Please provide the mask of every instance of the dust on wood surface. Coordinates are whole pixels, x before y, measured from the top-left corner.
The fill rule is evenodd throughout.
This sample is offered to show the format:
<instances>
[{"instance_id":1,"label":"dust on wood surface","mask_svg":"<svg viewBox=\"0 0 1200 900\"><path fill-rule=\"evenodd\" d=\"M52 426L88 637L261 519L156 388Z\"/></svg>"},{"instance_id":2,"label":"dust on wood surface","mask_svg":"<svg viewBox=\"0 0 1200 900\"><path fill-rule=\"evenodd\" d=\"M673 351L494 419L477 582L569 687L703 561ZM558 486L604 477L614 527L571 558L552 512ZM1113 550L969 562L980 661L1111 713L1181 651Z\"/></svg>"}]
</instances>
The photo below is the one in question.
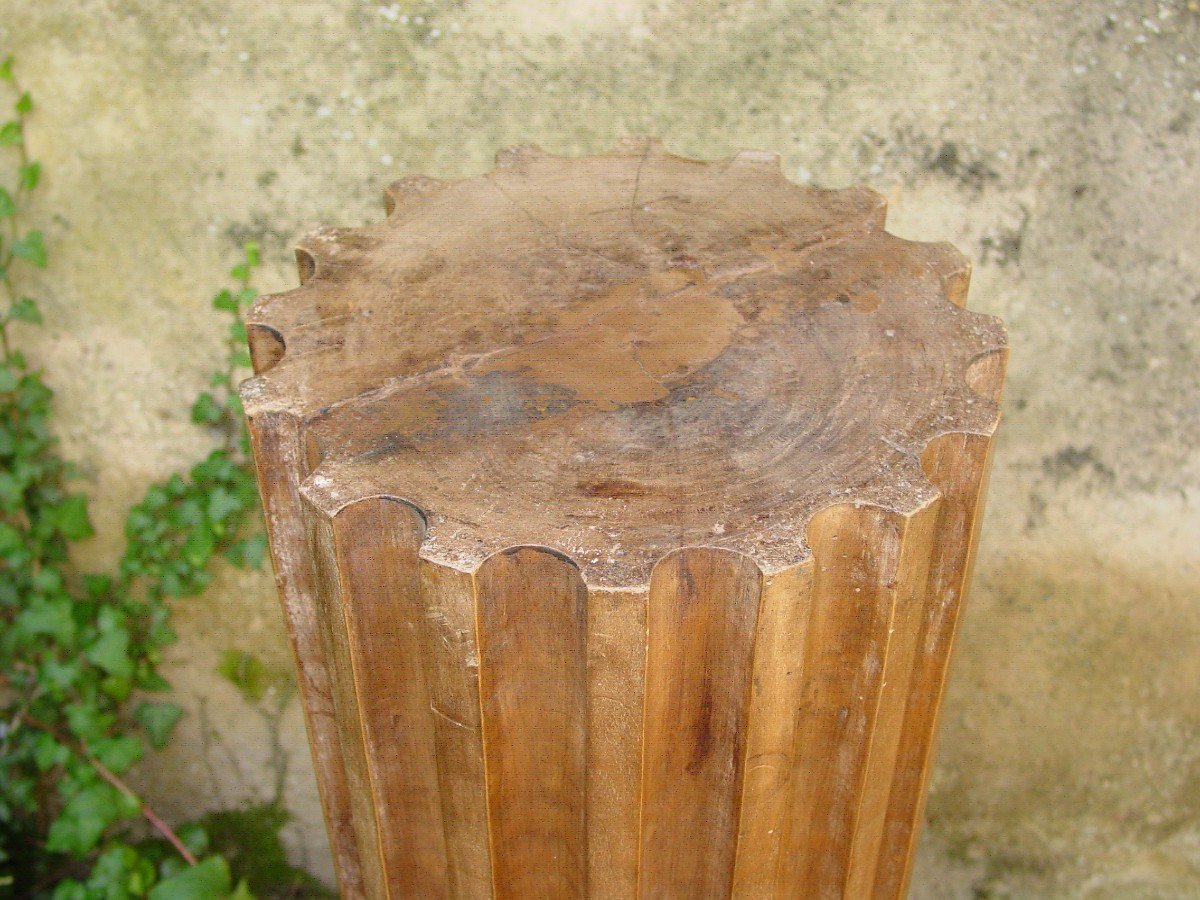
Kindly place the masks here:
<instances>
[{"instance_id":1,"label":"dust on wood surface","mask_svg":"<svg viewBox=\"0 0 1200 900\"><path fill-rule=\"evenodd\" d=\"M1004 350L1005 334L998 320L962 308L969 267L948 245L906 242L883 231L883 199L867 189L821 190L787 182L771 155L747 152L708 164L669 155L653 142L630 141L604 156L565 160L528 147L504 152L492 173L454 183L414 177L391 187L387 220L361 229L320 229L301 243L302 287L259 300L249 326L261 375L243 388L248 412L285 411L299 417L316 464L303 489L327 513L368 496L399 496L423 510L429 522L421 556L468 572L497 550L524 544L548 545L574 559L589 586L645 586L654 563L678 546L711 545L747 553L768 573L809 558L805 530L815 512L832 504L857 501L909 513L935 496L917 461L927 442L942 432L992 433L998 404L971 388L973 366Z\"/></svg>"}]
</instances>

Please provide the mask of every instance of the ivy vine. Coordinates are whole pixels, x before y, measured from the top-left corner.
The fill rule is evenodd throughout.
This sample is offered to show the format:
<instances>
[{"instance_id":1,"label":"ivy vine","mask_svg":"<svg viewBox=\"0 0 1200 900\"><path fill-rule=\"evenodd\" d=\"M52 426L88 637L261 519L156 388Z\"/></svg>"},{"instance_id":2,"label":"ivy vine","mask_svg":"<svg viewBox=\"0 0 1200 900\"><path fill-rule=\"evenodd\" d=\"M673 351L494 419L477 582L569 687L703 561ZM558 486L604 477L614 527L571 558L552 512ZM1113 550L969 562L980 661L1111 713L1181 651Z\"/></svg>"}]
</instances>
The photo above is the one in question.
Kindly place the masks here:
<instances>
[{"instance_id":1,"label":"ivy vine","mask_svg":"<svg viewBox=\"0 0 1200 900\"><path fill-rule=\"evenodd\" d=\"M35 103L16 81L11 57L0 63L0 87L14 95L13 116L0 124L0 151L15 160L15 171L0 189L0 548L0 896L62 900L251 897L246 881L235 884L226 857L209 851L209 836L199 823L171 829L122 779L145 754L165 746L182 711L163 694L170 689L158 668L164 648L177 638L170 625L170 601L202 591L218 558L242 567L258 567L266 549L236 380L248 363L241 313L256 295L251 281L260 259L252 244L230 274L235 286L216 295L212 306L229 317L227 360L192 407L192 420L213 430L218 447L190 469L152 485L125 518L125 550L114 573L79 573L70 563L70 546L92 534L85 493L72 488L77 474L58 452L51 428L53 394L40 371L31 367L17 344L23 329L42 324L41 305L21 287L28 273L49 263L43 234L22 221L29 197L42 179L42 166L30 157L24 134Z\"/></svg>"}]
</instances>

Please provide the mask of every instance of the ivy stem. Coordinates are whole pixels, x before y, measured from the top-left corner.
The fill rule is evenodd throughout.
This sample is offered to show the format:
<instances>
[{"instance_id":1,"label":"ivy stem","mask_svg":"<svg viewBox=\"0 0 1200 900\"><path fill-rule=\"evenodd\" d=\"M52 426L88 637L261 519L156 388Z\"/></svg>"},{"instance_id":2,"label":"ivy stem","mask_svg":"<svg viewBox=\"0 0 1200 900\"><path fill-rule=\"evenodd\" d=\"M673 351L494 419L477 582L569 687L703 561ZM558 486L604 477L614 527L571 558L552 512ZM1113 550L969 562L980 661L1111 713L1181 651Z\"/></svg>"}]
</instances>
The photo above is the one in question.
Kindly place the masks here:
<instances>
[{"instance_id":1,"label":"ivy stem","mask_svg":"<svg viewBox=\"0 0 1200 900\"><path fill-rule=\"evenodd\" d=\"M85 748L66 738L50 726L26 714L21 714L21 721L30 726L47 733L85 759L102 778L123 794L138 804L141 814L175 849L190 866L197 865L197 859L188 849L173 829L122 780L114 773L87 752Z\"/></svg>"},{"instance_id":2,"label":"ivy stem","mask_svg":"<svg viewBox=\"0 0 1200 900\"><path fill-rule=\"evenodd\" d=\"M3 253L0 257L0 269L3 273L2 279L8 295L10 309L17 299L8 274L14 258L12 247L19 233L18 215L15 209L8 222L8 240L5 244ZM18 105L16 116L20 138L15 145L18 158L18 172L22 173L31 164L25 140L26 115ZM3 351L5 359L11 357L11 348L7 331L8 318L6 310L0 330L0 347ZM13 204L18 211L27 189L24 176L20 174L14 190ZM12 76L11 81L13 89L19 97L23 95L22 85Z\"/></svg>"},{"instance_id":3,"label":"ivy stem","mask_svg":"<svg viewBox=\"0 0 1200 900\"><path fill-rule=\"evenodd\" d=\"M230 403L237 394L237 390L234 381L239 369L236 361L238 352L242 347L242 341L232 333L227 340L228 360L225 375L225 384L226 398L224 406L223 437L224 448L231 457L237 458L239 449L239 441L243 420L242 416L230 410ZM243 292L250 287L252 269L247 259L247 269L245 277L237 279ZM238 300L236 310L232 314L234 324L242 322L241 304ZM245 466L245 460L240 461Z\"/></svg>"},{"instance_id":4,"label":"ivy stem","mask_svg":"<svg viewBox=\"0 0 1200 900\"><path fill-rule=\"evenodd\" d=\"M5 272L4 281L8 281L7 272L13 261L12 245L19 235L18 217L15 213L8 218L9 239L4 247L5 251L0 260L0 266ZM18 158L19 172L23 172L30 162L28 151L25 141L26 115L19 107L16 114L20 137L15 146ZM19 210L26 191L26 184L23 176L19 176L14 190L13 205ZM11 80L12 87L18 96L22 96L24 92L20 84L14 76Z\"/></svg>"}]
</instances>

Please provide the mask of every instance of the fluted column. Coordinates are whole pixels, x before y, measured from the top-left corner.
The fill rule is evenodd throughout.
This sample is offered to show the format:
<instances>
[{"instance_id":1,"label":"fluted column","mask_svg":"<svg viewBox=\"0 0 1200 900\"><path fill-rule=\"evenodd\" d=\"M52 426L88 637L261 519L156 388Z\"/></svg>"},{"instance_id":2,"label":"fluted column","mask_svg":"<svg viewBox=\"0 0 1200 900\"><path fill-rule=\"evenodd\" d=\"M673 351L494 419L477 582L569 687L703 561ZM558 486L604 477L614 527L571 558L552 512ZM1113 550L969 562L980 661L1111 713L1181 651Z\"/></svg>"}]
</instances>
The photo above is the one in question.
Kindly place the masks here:
<instances>
[{"instance_id":1,"label":"fluted column","mask_svg":"<svg viewBox=\"0 0 1200 900\"><path fill-rule=\"evenodd\" d=\"M458 183L411 177L389 189L387 221L360 229L322 229L300 243L301 288L261 299L248 324L257 377L243 386L281 596L293 641L311 742L343 896L373 898L896 898L906 891L955 632L968 585L1007 352L1002 326L965 308L969 266L951 247L904 242L883 231L883 202L868 190L820 191L787 183L769 154L745 153L715 164L679 159L652 142L627 142L605 156L566 161L526 147L502 153L493 173Z\"/></svg>"}]
</instances>

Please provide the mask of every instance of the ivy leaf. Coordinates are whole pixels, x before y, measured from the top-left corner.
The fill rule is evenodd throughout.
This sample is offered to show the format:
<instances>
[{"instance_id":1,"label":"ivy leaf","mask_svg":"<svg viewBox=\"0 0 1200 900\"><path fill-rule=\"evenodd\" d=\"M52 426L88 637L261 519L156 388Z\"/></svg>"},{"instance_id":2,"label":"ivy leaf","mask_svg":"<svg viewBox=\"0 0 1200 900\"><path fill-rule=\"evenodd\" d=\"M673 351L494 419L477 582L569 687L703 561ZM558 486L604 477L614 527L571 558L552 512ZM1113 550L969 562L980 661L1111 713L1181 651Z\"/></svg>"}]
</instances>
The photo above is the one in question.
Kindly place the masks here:
<instances>
[{"instance_id":1,"label":"ivy leaf","mask_svg":"<svg viewBox=\"0 0 1200 900\"><path fill-rule=\"evenodd\" d=\"M163 486L169 497L176 498L184 496L188 490L188 485L178 473L173 473L166 481Z\"/></svg>"},{"instance_id":2,"label":"ivy leaf","mask_svg":"<svg viewBox=\"0 0 1200 900\"><path fill-rule=\"evenodd\" d=\"M43 235L40 231L29 231L24 239L13 241L10 248L13 255L27 261L40 268L46 268L47 260Z\"/></svg>"},{"instance_id":3,"label":"ivy leaf","mask_svg":"<svg viewBox=\"0 0 1200 900\"><path fill-rule=\"evenodd\" d=\"M23 139L22 129L19 121L15 120L9 120L0 125L0 145L18 145L22 143Z\"/></svg>"},{"instance_id":4,"label":"ivy leaf","mask_svg":"<svg viewBox=\"0 0 1200 900\"><path fill-rule=\"evenodd\" d=\"M201 525L193 528L182 549L184 557L192 566L201 567L207 564L213 553L215 542L215 537L210 527Z\"/></svg>"},{"instance_id":5,"label":"ivy leaf","mask_svg":"<svg viewBox=\"0 0 1200 900\"><path fill-rule=\"evenodd\" d=\"M15 390L19 383L18 377L11 369L6 366L0 366L0 393L6 393Z\"/></svg>"},{"instance_id":6,"label":"ivy leaf","mask_svg":"<svg viewBox=\"0 0 1200 900\"><path fill-rule=\"evenodd\" d=\"M0 61L0 80L10 82L14 80L12 69L14 61L14 57L10 54Z\"/></svg>"},{"instance_id":7,"label":"ivy leaf","mask_svg":"<svg viewBox=\"0 0 1200 900\"><path fill-rule=\"evenodd\" d=\"M134 717L144 728L151 744L157 749L162 749L167 742L176 723L182 714L182 710L176 705L172 703L155 703L143 702L134 710Z\"/></svg>"},{"instance_id":8,"label":"ivy leaf","mask_svg":"<svg viewBox=\"0 0 1200 900\"><path fill-rule=\"evenodd\" d=\"M173 643L177 638L176 632L164 621L153 624L147 632L147 640L153 647L161 647ZM194 575L194 579L200 588L208 582L206 573L201 572Z\"/></svg>"},{"instance_id":9,"label":"ivy leaf","mask_svg":"<svg viewBox=\"0 0 1200 900\"><path fill-rule=\"evenodd\" d=\"M6 794L0 801L0 822L10 821L13 809L19 809L32 812L36 809L36 802L34 796L37 781L30 777L10 777L6 787Z\"/></svg>"},{"instance_id":10,"label":"ivy leaf","mask_svg":"<svg viewBox=\"0 0 1200 900\"><path fill-rule=\"evenodd\" d=\"M125 677L119 677L110 675L101 682L100 687L103 692L117 701L122 702L127 699L133 688L133 682L131 678Z\"/></svg>"},{"instance_id":11,"label":"ivy leaf","mask_svg":"<svg viewBox=\"0 0 1200 900\"><path fill-rule=\"evenodd\" d=\"M203 521L203 508L196 498L190 497L181 501L171 515L169 520L175 525L191 525Z\"/></svg>"},{"instance_id":12,"label":"ivy leaf","mask_svg":"<svg viewBox=\"0 0 1200 900\"><path fill-rule=\"evenodd\" d=\"M224 289L215 295L212 301L213 308L220 311L233 312L237 312L238 308L237 301L232 293L228 289Z\"/></svg>"},{"instance_id":13,"label":"ivy leaf","mask_svg":"<svg viewBox=\"0 0 1200 900\"><path fill-rule=\"evenodd\" d=\"M105 605L99 609L96 619L96 626L102 632L108 632L123 626L128 620L128 615L116 605Z\"/></svg>"},{"instance_id":14,"label":"ivy leaf","mask_svg":"<svg viewBox=\"0 0 1200 900\"><path fill-rule=\"evenodd\" d=\"M236 280L243 283L249 280L250 276L250 269L245 263L239 263L230 269L230 276Z\"/></svg>"},{"instance_id":15,"label":"ivy leaf","mask_svg":"<svg viewBox=\"0 0 1200 900\"><path fill-rule=\"evenodd\" d=\"M220 421L223 411L210 392L202 392L197 398L191 409L191 418L194 423L201 424L212 424Z\"/></svg>"},{"instance_id":16,"label":"ivy leaf","mask_svg":"<svg viewBox=\"0 0 1200 900\"><path fill-rule=\"evenodd\" d=\"M39 733L34 740L34 760L39 772L45 772L57 765L64 765L70 755L69 748L61 744L50 735L45 733Z\"/></svg>"},{"instance_id":17,"label":"ivy leaf","mask_svg":"<svg viewBox=\"0 0 1200 900\"><path fill-rule=\"evenodd\" d=\"M156 520L147 510L137 507L132 507L126 517L125 530L126 536L131 542L147 540L152 534Z\"/></svg>"},{"instance_id":18,"label":"ivy leaf","mask_svg":"<svg viewBox=\"0 0 1200 900\"><path fill-rule=\"evenodd\" d=\"M90 754L113 773L122 774L143 757L142 743L136 738L126 735L117 737L105 738L91 742L88 746Z\"/></svg>"},{"instance_id":19,"label":"ivy leaf","mask_svg":"<svg viewBox=\"0 0 1200 900\"><path fill-rule=\"evenodd\" d=\"M162 594L169 596L178 596L182 595L184 587L182 581L176 573L168 571L162 575L159 583Z\"/></svg>"},{"instance_id":20,"label":"ivy leaf","mask_svg":"<svg viewBox=\"0 0 1200 900\"><path fill-rule=\"evenodd\" d=\"M225 488L219 485L212 492L209 498L207 513L209 520L215 522L222 522L231 514L241 510L243 505L242 500Z\"/></svg>"},{"instance_id":21,"label":"ivy leaf","mask_svg":"<svg viewBox=\"0 0 1200 900\"><path fill-rule=\"evenodd\" d=\"M193 467L191 471L192 478L198 483L228 481L232 479L237 471L237 467L223 450L214 450L207 458Z\"/></svg>"},{"instance_id":22,"label":"ivy leaf","mask_svg":"<svg viewBox=\"0 0 1200 900\"><path fill-rule=\"evenodd\" d=\"M217 671L231 683L249 700L257 702L262 700L266 691L267 672L261 660L249 653L233 649L226 649Z\"/></svg>"},{"instance_id":23,"label":"ivy leaf","mask_svg":"<svg viewBox=\"0 0 1200 900\"><path fill-rule=\"evenodd\" d=\"M18 173L18 183L26 190L32 191L37 185L40 179L41 171L41 163L34 161L21 166Z\"/></svg>"},{"instance_id":24,"label":"ivy leaf","mask_svg":"<svg viewBox=\"0 0 1200 900\"><path fill-rule=\"evenodd\" d=\"M111 591L112 587L112 580L111 576L100 574L84 575L81 580L89 597L93 599L101 599Z\"/></svg>"},{"instance_id":25,"label":"ivy leaf","mask_svg":"<svg viewBox=\"0 0 1200 900\"><path fill-rule=\"evenodd\" d=\"M0 471L0 510L7 512L13 512L20 506L24 495L24 491L28 484L27 480L19 478L12 472ZM13 445L11 433L6 429L0 428L0 454L10 453Z\"/></svg>"},{"instance_id":26,"label":"ivy leaf","mask_svg":"<svg viewBox=\"0 0 1200 900\"><path fill-rule=\"evenodd\" d=\"M258 244L254 242L248 242L244 245L245 265L249 268L254 268L260 265L261 259L260 249Z\"/></svg>"},{"instance_id":27,"label":"ivy leaf","mask_svg":"<svg viewBox=\"0 0 1200 900\"><path fill-rule=\"evenodd\" d=\"M11 607L16 606L19 601L20 596L18 588L11 580L4 579L0 579L0 607Z\"/></svg>"},{"instance_id":28,"label":"ivy leaf","mask_svg":"<svg viewBox=\"0 0 1200 900\"><path fill-rule=\"evenodd\" d=\"M73 494L68 496L55 507L55 517L57 529L67 540L81 540L90 536L93 532L87 509L87 497L83 494Z\"/></svg>"},{"instance_id":29,"label":"ivy leaf","mask_svg":"<svg viewBox=\"0 0 1200 900\"><path fill-rule=\"evenodd\" d=\"M140 690L150 692L161 692L170 690L171 686L169 682L162 676L155 671L149 670L144 673L138 675L137 682L137 686Z\"/></svg>"},{"instance_id":30,"label":"ivy leaf","mask_svg":"<svg viewBox=\"0 0 1200 900\"><path fill-rule=\"evenodd\" d=\"M104 633L85 650L85 656L96 665L107 672L120 678L132 678L134 671L134 663L129 654L129 632L123 628L115 628Z\"/></svg>"},{"instance_id":31,"label":"ivy leaf","mask_svg":"<svg viewBox=\"0 0 1200 900\"><path fill-rule=\"evenodd\" d=\"M35 324L41 324L43 320L40 310L35 300L27 297L23 297L11 306L8 312L8 319Z\"/></svg>"},{"instance_id":32,"label":"ivy leaf","mask_svg":"<svg viewBox=\"0 0 1200 900\"><path fill-rule=\"evenodd\" d=\"M61 591L63 584L63 578L61 572L54 568L50 567L45 567L38 570L33 579L33 585L39 591L46 594L51 594Z\"/></svg>"},{"instance_id":33,"label":"ivy leaf","mask_svg":"<svg viewBox=\"0 0 1200 900\"><path fill-rule=\"evenodd\" d=\"M110 714L104 713L94 705L80 703L68 704L65 710L68 726L73 734L85 742L102 739L114 722L114 717Z\"/></svg>"},{"instance_id":34,"label":"ivy leaf","mask_svg":"<svg viewBox=\"0 0 1200 900\"><path fill-rule=\"evenodd\" d=\"M32 98L29 92L23 92L14 105L16 110L20 115L26 115L32 112L33 108L33 103Z\"/></svg>"},{"instance_id":35,"label":"ivy leaf","mask_svg":"<svg viewBox=\"0 0 1200 900\"><path fill-rule=\"evenodd\" d=\"M51 636L59 643L69 648L75 645L75 621L72 615L72 604L69 598L57 598L53 600L34 600L17 617L15 623L18 632L28 636L47 635Z\"/></svg>"},{"instance_id":36,"label":"ivy leaf","mask_svg":"<svg viewBox=\"0 0 1200 900\"><path fill-rule=\"evenodd\" d=\"M53 393L41 380L35 377L24 377L20 383L21 392L17 402L21 410L32 415L44 415L48 409L48 403Z\"/></svg>"},{"instance_id":37,"label":"ivy leaf","mask_svg":"<svg viewBox=\"0 0 1200 900\"><path fill-rule=\"evenodd\" d=\"M191 853L198 857L204 855L210 848L210 839L208 833L202 825L196 822L189 822L181 825L177 830L178 837Z\"/></svg>"},{"instance_id":38,"label":"ivy leaf","mask_svg":"<svg viewBox=\"0 0 1200 900\"><path fill-rule=\"evenodd\" d=\"M0 186L0 218L10 217L15 214L17 207L10 193L4 188Z\"/></svg>"},{"instance_id":39,"label":"ivy leaf","mask_svg":"<svg viewBox=\"0 0 1200 900\"><path fill-rule=\"evenodd\" d=\"M215 900L228 897L231 891L231 877L227 863L222 857L211 856L162 881L147 894L148 900Z\"/></svg>"},{"instance_id":40,"label":"ivy leaf","mask_svg":"<svg viewBox=\"0 0 1200 900\"><path fill-rule=\"evenodd\" d=\"M24 547L24 540L22 534L13 526L5 522L0 521L0 556L6 556ZM4 371L0 369L0 374Z\"/></svg>"},{"instance_id":41,"label":"ivy leaf","mask_svg":"<svg viewBox=\"0 0 1200 900\"><path fill-rule=\"evenodd\" d=\"M45 849L55 852L68 853L81 858L93 849L105 830L120 814L121 808L113 788L106 783L101 782L85 788L69 800L58 818L51 823Z\"/></svg>"},{"instance_id":42,"label":"ivy leaf","mask_svg":"<svg viewBox=\"0 0 1200 900\"><path fill-rule=\"evenodd\" d=\"M81 894L67 894L66 897L72 900L77 896L82 900L98 899L113 900L144 896L156 879L153 863L133 847L123 844L117 844L99 855L89 876L85 891ZM53 900L60 900L57 892Z\"/></svg>"},{"instance_id":43,"label":"ivy leaf","mask_svg":"<svg viewBox=\"0 0 1200 900\"><path fill-rule=\"evenodd\" d=\"M80 660L72 659L65 662L49 659L40 667L39 680L44 686L61 695L72 689L81 676L83 667Z\"/></svg>"},{"instance_id":44,"label":"ivy leaf","mask_svg":"<svg viewBox=\"0 0 1200 900\"><path fill-rule=\"evenodd\" d=\"M248 538L233 543L226 552L226 558L233 564L239 567L256 569L260 567L265 556L267 545L267 539L265 533L260 531Z\"/></svg>"}]
</instances>

